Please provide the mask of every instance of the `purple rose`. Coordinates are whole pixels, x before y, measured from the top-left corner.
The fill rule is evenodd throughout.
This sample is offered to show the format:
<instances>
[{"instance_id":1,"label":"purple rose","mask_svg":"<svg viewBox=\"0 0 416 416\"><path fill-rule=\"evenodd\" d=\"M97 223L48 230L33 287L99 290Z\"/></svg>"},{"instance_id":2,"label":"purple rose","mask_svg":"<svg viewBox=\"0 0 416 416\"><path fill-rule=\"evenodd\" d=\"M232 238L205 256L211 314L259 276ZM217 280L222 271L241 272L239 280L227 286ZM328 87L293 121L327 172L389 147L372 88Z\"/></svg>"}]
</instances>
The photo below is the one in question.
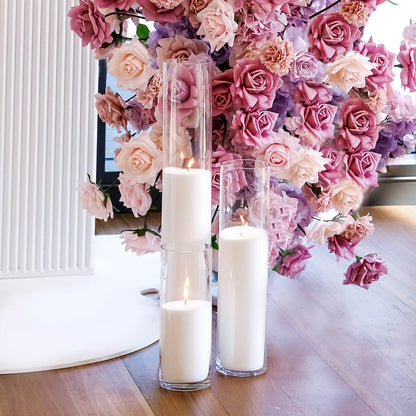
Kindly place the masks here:
<instances>
[{"instance_id":1,"label":"purple rose","mask_svg":"<svg viewBox=\"0 0 416 416\"><path fill-rule=\"evenodd\" d=\"M213 109L212 111L214 116L224 113L229 111L232 105L231 85L233 84L233 70L229 69L219 74L213 79L212 86L212 93Z\"/></svg>"},{"instance_id":2,"label":"purple rose","mask_svg":"<svg viewBox=\"0 0 416 416\"><path fill-rule=\"evenodd\" d=\"M401 80L403 87L407 87L412 92L416 92L416 46L411 47L407 42L402 42L398 56L397 54L397 59L403 67L400 74Z\"/></svg>"},{"instance_id":3,"label":"purple rose","mask_svg":"<svg viewBox=\"0 0 416 416\"><path fill-rule=\"evenodd\" d=\"M378 176L377 169L381 156L380 154L368 151L359 151L352 153L346 153L344 160L346 168L346 175L357 183L360 187L365 188L378 186L377 180Z\"/></svg>"},{"instance_id":4,"label":"purple rose","mask_svg":"<svg viewBox=\"0 0 416 416\"><path fill-rule=\"evenodd\" d=\"M354 257L355 248L359 241L353 242L339 235L334 235L336 236L328 237L327 242L328 248L330 252L335 254L337 261L341 258L345 259L350 260Z\"/></svg>"},{"instance_id":5,"label":"purple rose","mask_svg":"<svg viewBox=\"0 0 416 416\"><path fill-rule=\"evenodd\" d=\"M282 84L281 78L277 75L268 71L266 67L258 60L240 59L234 68L234 83L231 88L234 100L235 106L243 109L254 110L258 110L267 109L271 107L274 100L276 91Z\"/></svg>"},{"instance_id":6,"label":"purple rose","mask_svg":"<svg viewBox=\"0 0 416 416\"><path fill-rule=\"evenodd\" d=\"M71 8L68 14L70 18L70 27L82 40L82 45L83 47L91 43L91 49L100 48L105 43L111 43L113 39L111 35L111 31L110 24L106 22L103 14L99 11L91 0L81 0L79 5Z\"/></svg>"},{"instance_id":7,"label":"purple rose","mask_svg":"<svg viewBox=\"0 0 416 416\"><path fill-rule=\"evenodd\" d=\"M373 253L372 255L368 255L358 260L350 265L345 275L346 278L343 282L344 285L351 284L359 286L367 290L372 282L377 281L381 275L387 274L388 272L387 266L384 260Z\"/></svg>"},{"instance_id":8,"label":"purple rose","mask_svg":"<svg viewBox=\"0 0 416 416\"><path fill-rule=\"evenodd\" d=\"M287 114L287 113L292 111L294 107L293 96L292 92L284 90L283 87L287 84L285 83L282 88L279 89L276 93L275 99L270 110L278 115L275 126L275 130L276 129L283 127Z\"/></svg>"},{"instance_id":9,"label":"purple rose","mask_svg":"<svg viewBox=\"0 0 416 416\"><path fill-rule=\"evenodd\" d=\"M322 81L324 77L324 71L322 67L322 63L319 62L312 53L308 52L300 52L296 54L294 62L291 69L290 76L294 79L302 79L307 81L317 80Z\"/></svg>"},{"instance_id":10,"label":"purple rose","mask_svg":"<svg viewBox=\"0 0 416 416\"><path fill-rule=\"evenodd\" d=\"M280 274L288 277L292 279L297 278L306 267L306 260L311 257L308 248L302 245L299 245L287 251L283 257L280 264L276 267L276 271Z\"/></svg>"},{"instance_id":11,"label":"purple rose","mask_svg":"<svg viewBox=\"0 0 416 416\"><path fill-rule=\"evenodd\" d=\"M230 54L230 48L228 44L226 44L221 48L212 52L210 52L210 55L213 60L217 66L219 66L227 62L229 58Z\"/></svg>"}]
</instances>

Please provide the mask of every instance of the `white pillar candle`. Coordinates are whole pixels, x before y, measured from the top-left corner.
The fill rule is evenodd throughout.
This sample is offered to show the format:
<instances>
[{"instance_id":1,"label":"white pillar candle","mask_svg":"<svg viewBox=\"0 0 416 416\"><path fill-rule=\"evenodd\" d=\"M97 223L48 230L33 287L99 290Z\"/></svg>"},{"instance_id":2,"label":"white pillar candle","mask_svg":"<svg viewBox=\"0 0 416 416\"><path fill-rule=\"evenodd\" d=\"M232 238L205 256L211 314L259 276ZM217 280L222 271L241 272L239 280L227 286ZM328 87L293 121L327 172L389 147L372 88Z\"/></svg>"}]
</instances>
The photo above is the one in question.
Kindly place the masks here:
<instances>
[{"instance_id":1,"label":"white pillar candle","mask_svg":"<svg viewBox=\"0 0 416 416\"><path fill-rule=\"evenodd\" d=\"M218 354L222 367L235 371L253 371L261 369L264 364L267 285L268 277L268 236L266 230L245 225L226 228L220 232L219 243L218 290Z\"/></svg>"},{"instance_id":2,"label":"white pillar candle","mask_svg":"<svg viewBox=\"0 0 416 416\"><path fill-rule=\"evenodd\" d=\"M211 174L209 170L200 169L168 167L163 169L162 215L162 240L165 244L197 241L210 244L211 240Z\"/></svg>"},{"instance_id":3,"label":"white pillar candle","mask_svg":"<svg viewBox=\"0 0 416 416\"><path fill-rule=\"evenodd\" d=\"M211 352L211 330L212 315L210 302L199 300L190 300L185 303L184 301L174 301L165 303L161 307L160 361L160 367L163 380L169 383L191 383L203 381L207 378L209 371Z\"/></svg>"}]
</instances>

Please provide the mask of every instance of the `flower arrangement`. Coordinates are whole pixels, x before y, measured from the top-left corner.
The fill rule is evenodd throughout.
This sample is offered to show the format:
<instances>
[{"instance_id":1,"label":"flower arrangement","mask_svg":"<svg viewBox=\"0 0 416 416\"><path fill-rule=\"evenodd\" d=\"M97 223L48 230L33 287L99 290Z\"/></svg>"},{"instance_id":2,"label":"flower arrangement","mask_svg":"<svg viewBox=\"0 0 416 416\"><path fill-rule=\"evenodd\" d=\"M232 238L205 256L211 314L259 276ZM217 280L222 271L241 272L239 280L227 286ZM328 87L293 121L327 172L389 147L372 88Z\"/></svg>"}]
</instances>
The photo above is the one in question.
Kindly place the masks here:
<instances>
[{"instance_id":1,"label":"flower arrangement","mask_svg":"<svg viewBox=\"0 0 416 416\"><path fill-rule=\"evenodd\" d=\"M212 201L218 203L220 162L232 159L253 158L269 162L272 168L269 262L276 272L291 278L298 277L305 268L312 243L325 244L337 259L355 260L348 269L344 284L355 284L365 289L387 271L384 261L376 255L356 256L356 245L374 230L371 216L359 216L358 210L365 194L378 184L378 173L384 171L389 160L411 151L415 143L416 105L412 97L392 90L393 66L401 68L401 84L411 92L416 92L416 23L405 27L403 41L397 57L371 38L367 42L362 40L363 29L371 15L385 0L81 0L69 13L71 28L81 37L83 46L90 45L98 59L107 59L108 70L117 80L118 87L132 92L132 97L126 101L108 87L105 94L96 94L96 106L100 118L120 132L115 160L120 170L119 185L122 201L136 216L145 216L151 205L150 188L162 188L160 176L163 150L160 103L162 79L161 68L164 59L190 59L213 62L214 72L212 83L213 117ZM107 190L90 181L80 187L82 205L94 215L106 221L113 213ZM159 242L158 232L145 227L121 233L127 248L139 254L157 249ZM136 36L128 38L125 31L129 20L137 27ZM214 215L213 224L214 248L218 229L218 222ZM181 139L186 147L189 138L185 128ZM145 21L154 21L154 30L148 31ZM183 102L192 98L184 95Z\"/></svg>"}]
</instances>

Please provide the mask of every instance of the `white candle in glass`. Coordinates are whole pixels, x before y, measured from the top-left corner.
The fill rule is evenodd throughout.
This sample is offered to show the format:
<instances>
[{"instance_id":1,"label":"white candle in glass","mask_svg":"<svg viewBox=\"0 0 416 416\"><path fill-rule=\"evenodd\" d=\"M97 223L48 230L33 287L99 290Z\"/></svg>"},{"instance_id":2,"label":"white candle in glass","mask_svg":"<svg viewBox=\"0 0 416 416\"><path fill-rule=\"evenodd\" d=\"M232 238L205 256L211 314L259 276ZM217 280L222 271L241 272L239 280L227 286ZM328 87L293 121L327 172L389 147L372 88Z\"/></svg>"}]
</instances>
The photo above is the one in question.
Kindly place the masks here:
<instances>
[{"instance_id":1,"label":"white candle in glass","mask_svg":"<svg viewBox=\"0 0 416 416\"><path fill-rule=\"evenodd\" d=\"M187 242L203 242L210 245L211 239L211 174L209 170L188 168L167 167L163 169L162 215L162 240L164 244Z\"/></svg>"},{"instance_id":2,"label":"white candle in glass","mask_svg":"<svg viewBox=\"0 0 416 416\"><path fill-rule=\"evenodd\" d=\"M185 299L180 301L173 301L165 303L161 306L160 360L160 367L163 380L169 383L192 383L202 381L206 379L209 372L211 352L211 330L212 321L211 302L200 300L187 300L187 294L185 294Z\"/></svg>"},{"instance_id":3,"label":"white candle in glass","mask_svg":"<svg viewBox=\"0 0 416 416\"><path fill-rule=\"evenodd\" d=\"M267 286L268 276L268 237L267 230L246 225L226 228L220 231L219 242L218 289L218 355L222 366L229 370L246 372L260 370L264 364Z\"/></svg>"}]
</instances>

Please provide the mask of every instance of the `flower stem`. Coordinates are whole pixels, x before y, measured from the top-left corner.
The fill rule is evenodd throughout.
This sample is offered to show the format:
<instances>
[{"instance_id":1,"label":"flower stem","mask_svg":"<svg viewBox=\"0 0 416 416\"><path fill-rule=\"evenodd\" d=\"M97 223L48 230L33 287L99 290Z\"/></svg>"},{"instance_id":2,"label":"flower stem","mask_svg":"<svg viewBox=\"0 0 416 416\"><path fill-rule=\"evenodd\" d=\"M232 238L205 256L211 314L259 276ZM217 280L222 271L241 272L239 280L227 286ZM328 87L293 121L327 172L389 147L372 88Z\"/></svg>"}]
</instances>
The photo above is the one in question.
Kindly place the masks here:
<instances>
[{"instance_id":1,"label":"flower stem","mask_svg":"<svg viewBox=\"0 0 416 416\"><path fill-rule=\"evenodd\" d=\"M321 14L335 6L341 2L341 0L338 0L336 1L325 8L315 13L308 18L311 19L315 17L320 14Z\"/></svg>"},{"instance_id":2,"label":"flower stem","mask_svg":"<svg viewBox=\"0 0 416 416\"><path fill-rule=\"evenodd\" d=\"M113 12L106 14L105 17L108 17L113 15L122 16L132 17L144 19L144 16L141 14L136 14L124 12Z\"/></svg>"}]
</instances>

